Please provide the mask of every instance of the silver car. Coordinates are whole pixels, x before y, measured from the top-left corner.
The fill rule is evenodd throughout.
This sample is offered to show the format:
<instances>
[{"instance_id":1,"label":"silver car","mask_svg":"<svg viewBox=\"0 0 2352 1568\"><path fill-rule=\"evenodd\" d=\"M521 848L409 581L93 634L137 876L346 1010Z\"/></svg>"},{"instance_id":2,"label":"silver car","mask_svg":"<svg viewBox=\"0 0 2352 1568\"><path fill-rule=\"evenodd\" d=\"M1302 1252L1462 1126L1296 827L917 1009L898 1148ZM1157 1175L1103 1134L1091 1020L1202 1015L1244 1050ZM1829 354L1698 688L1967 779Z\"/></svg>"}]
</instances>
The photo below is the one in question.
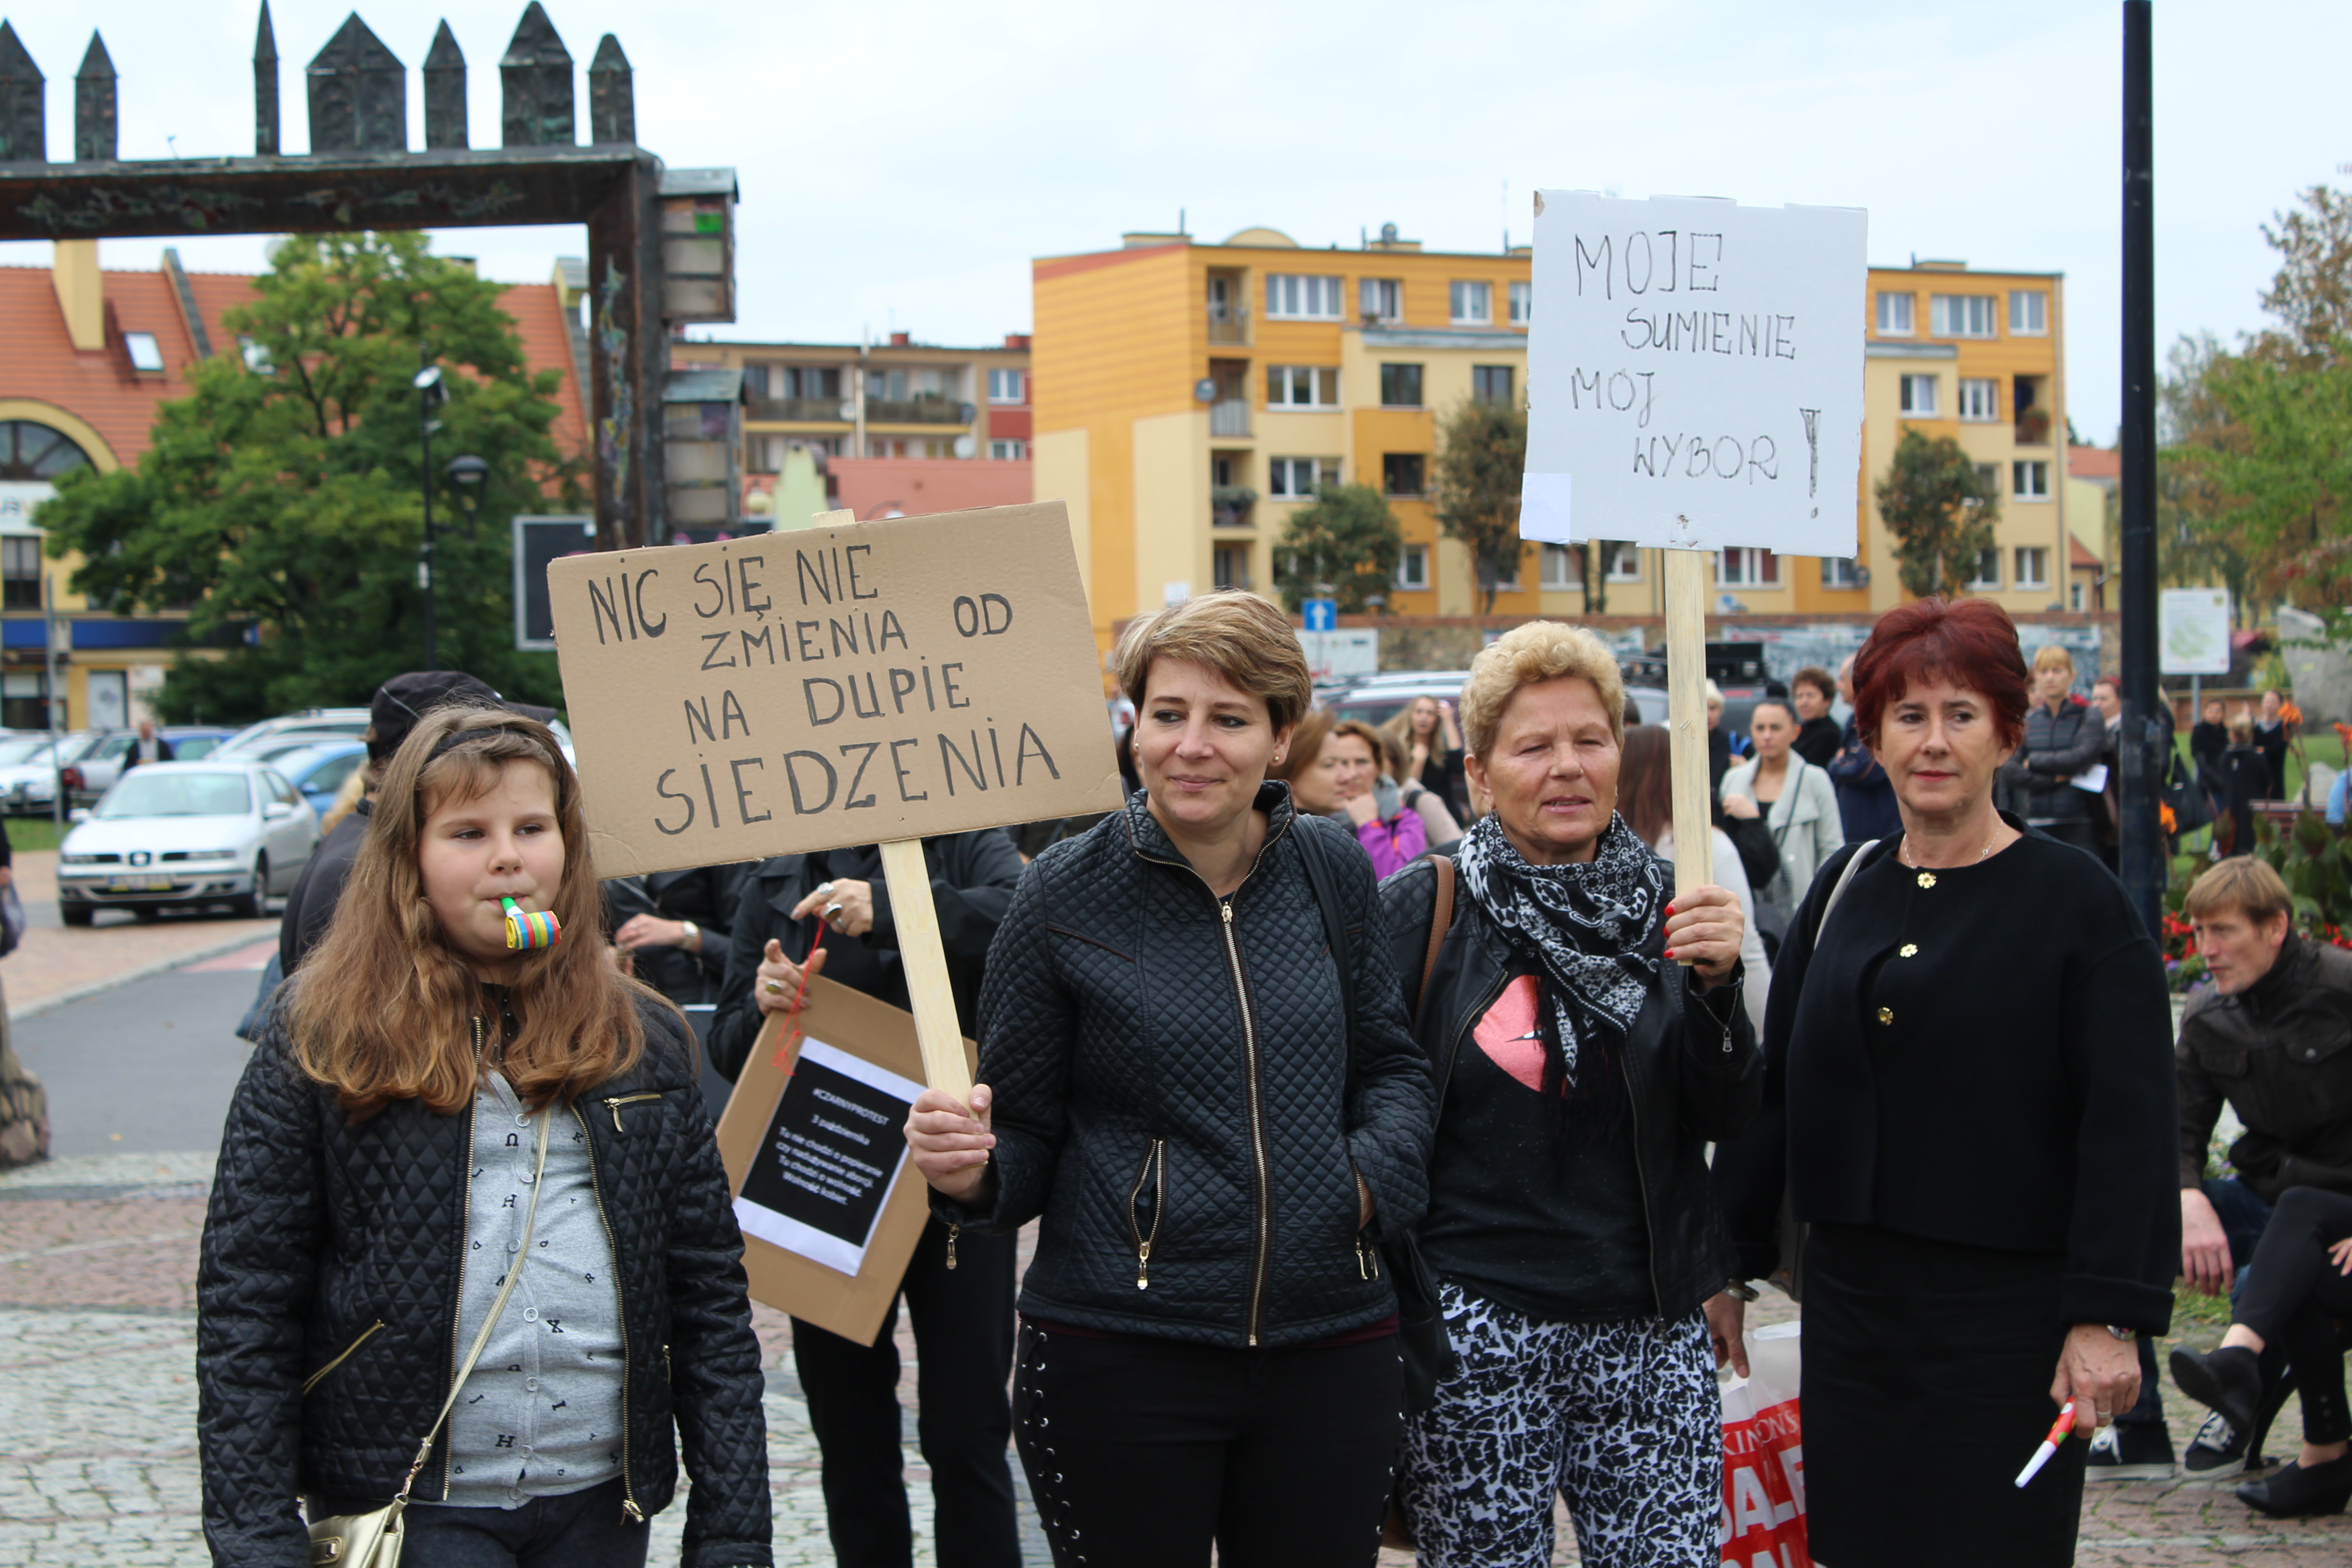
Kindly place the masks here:
<instances>
[{"instance_id":1,"label":"silver car","mask_svg":"<svg viewBox=\"0 0 2352 1568\"><path fill-rule=\"evenodd\" d=\"M47 736L33 736L34 745L19 758L0 754L0 811L16 814L49 812L56 799L58 770L76 762L100 737L97 731L74 731L59 736L53 744ZM25 736L10 737L9 752Z\"/></svg>"},{"instance_id":2,"label":"silver car","mask_svg":"<svg viewBox=\"0 0 2352 1568\"><path fill-rule=\"evenodd\" d=\"M317 816L292 784L268 765L229 760L153 763L132 770L91 810L79 812L60 847L57 876L60 917L67 925L89 925L100 908L127 908L148 919L163 907L226 903L237 916L259 916L263 899L289 890L318 843Z\"/></svg>"}]
</instances>

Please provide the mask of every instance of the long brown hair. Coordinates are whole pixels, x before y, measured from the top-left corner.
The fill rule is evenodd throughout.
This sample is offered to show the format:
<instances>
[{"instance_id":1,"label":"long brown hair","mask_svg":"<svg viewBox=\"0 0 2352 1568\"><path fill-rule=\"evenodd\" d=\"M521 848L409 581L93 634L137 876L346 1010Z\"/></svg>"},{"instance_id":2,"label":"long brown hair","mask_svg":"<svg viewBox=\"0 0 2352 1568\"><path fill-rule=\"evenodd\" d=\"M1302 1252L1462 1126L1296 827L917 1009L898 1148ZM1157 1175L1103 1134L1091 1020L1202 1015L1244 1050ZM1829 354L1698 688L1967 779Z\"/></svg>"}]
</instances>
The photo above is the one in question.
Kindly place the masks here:
<instances>
[{"instance_id":1,"label":"long brown hair","mask_svg":"<svg viewBox=\"0 0 2352 1568\"><path fill-rule=\"evenodd\" d=\"M1629 826L1653 848L1673 824L1671 773L1671 737L1664 726L1644 724L1629 728L1623 741L1618 782L1618 809Z\"/></svg>"},{"instance_id":2,"label":"long brown hair","mask_svg":"<svg viewBox=\"0 0 2352 1568\"><path fill-rule=\"evenodd\" d=\"M395 1100L415 1098L437 1113L455 1114L473 1100L479 1079L472 1021L498 1017L468 961L450 945L424 896L418 859L423 826L439 805L478 798L496 786L506 767L532 763L552 779L566 862L551 908L568 939L521 965L509 989L520 1034L507 1043L501 1068L520 1097L537 1107L574 1096L629 1069L642 1054L645 1037L635 1001L656 994L618 973L601 951L601 900L575 775L545 725L506 710L457 707L428 711L388 763L369 827L329 929L296 977L288 1018L295 1061L312 1079L334 1089L355 1121Z\"/></svg>"}]
</instances>

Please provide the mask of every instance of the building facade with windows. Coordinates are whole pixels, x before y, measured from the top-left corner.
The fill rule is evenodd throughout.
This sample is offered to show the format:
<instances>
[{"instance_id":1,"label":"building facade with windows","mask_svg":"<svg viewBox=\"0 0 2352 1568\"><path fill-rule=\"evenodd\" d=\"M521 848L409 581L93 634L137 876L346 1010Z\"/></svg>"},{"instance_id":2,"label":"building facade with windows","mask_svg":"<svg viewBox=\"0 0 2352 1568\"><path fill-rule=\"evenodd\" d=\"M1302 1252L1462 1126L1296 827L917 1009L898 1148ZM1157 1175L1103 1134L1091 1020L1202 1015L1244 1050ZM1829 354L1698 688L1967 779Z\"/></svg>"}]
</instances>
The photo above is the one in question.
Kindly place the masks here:
<instances>
[{"instance_id":1,"label":"building facade with windows","mask_svg":"<svg viewBox=\"0 0 2352 1568\"><path fill-rule=\"evenodd\" d=\"M1272 560L1286 518L1323 483L1377 485L1400 519L1406 546L1388 608L1402 614L1465 614L1481 606L1466 550L1440 537L1427 498L1439 417L1470 399L1524 400L1531 253L1433 253L1396 237L1392 226L1354 248L1307 249L1273 228L1248 228L1216 245L1179 234L1129 233L1119 249L1039 259L1033 265L1036 397L1035 495L1066 500L1099 642L1108 647L1112 627L1134 615L1219 585L1270 592ZM1570 612L1579 601L1545 595L1538 579L1542 552L1529 545L1517 580L1497 595L1498 613Z\"/></svg>"},{"instance_id":2,"label":"building facade with windows","mask_svg":"<svg viewBox=\"0 0 2352 1568\"><path fill-rule=\"evenodd\" d=\"M186 609L128 611L92 602L69 587L79 557L48 558L35 516L59 476L83 467L108 472L136 462L151 444L152 425L163 402L185 395L190 370L209 356L251 353L226 326L225 313L252 298L254 279L244 275L188 273L167 248L160 271L101 270L96 241L58 242L50 267L0 267L0 322L5 322L6 353L0 356L0 726L38 730L54 719L63 728L115 728L137 721L175 658L207 654L183 647ZM569 451L585 450L588 417L561 287L525 285L507 288L500 303L516 322L530 368L558 372L562 381L552 437ZM45 587L54 604L58 688L47 684L51 628Z\"/></svg>"}]
</instances>

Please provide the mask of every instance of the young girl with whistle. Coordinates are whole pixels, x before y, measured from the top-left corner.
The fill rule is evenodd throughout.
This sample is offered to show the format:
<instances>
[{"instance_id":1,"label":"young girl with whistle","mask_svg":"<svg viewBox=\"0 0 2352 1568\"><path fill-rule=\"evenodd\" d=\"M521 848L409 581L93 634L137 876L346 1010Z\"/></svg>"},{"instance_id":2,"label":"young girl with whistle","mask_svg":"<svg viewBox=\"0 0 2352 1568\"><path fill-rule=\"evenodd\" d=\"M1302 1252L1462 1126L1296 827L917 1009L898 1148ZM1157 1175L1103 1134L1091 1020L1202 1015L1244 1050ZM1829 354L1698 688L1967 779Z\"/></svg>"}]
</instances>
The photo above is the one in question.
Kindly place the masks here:
<instances>
[{"instance_id":1,"label":"young girl with whistle","mask_svg":"<svg viewBox=\"0 0 2352 1568\"><path fill-rule=\"evenodd\" d=\"M577 780L546 726L511 711L450 707L424 717L389 763L368 833L327 936L279 996L231 1104L203 1242L197 1370L206 1537L222 1562L377 1561L371 1540L406 1542L411 1563L636 1568L647 1552L647 1519L673 1499L681 1436L692 1472L686 1560L703 1565L771 1563L761 1377L729 1192L677 1012L617 970L604 948Z\"/></svg>"}]
</instances>

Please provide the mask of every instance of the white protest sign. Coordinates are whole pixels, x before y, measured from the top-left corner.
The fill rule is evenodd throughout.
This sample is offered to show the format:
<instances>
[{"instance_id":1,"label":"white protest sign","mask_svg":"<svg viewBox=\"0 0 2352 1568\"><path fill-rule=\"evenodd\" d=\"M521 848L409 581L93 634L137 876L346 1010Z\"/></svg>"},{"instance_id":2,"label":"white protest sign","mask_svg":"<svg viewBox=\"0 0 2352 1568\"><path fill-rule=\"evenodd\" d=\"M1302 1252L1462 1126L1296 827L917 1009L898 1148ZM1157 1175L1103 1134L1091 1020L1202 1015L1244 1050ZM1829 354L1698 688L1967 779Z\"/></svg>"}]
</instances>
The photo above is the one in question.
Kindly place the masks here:
<instances>
[{"instance_id":1,"label":"white protest sign","mask_svg":"<svg viewBox=\"0 0 2352 1568\"><path fill-rule=\"evenodd\" d=\"M1536 196L1533 318L1529 343L1529 428L1521 517L1522 538L1560 543L1601 538L1665 549L1769 548L1782 554L1853 555L1863 406L1866 213L1847 207L1743 207L1727 201L1684 198L1616 199L1588 193L1541 191Z\"/></svg>"}]
</instances>

